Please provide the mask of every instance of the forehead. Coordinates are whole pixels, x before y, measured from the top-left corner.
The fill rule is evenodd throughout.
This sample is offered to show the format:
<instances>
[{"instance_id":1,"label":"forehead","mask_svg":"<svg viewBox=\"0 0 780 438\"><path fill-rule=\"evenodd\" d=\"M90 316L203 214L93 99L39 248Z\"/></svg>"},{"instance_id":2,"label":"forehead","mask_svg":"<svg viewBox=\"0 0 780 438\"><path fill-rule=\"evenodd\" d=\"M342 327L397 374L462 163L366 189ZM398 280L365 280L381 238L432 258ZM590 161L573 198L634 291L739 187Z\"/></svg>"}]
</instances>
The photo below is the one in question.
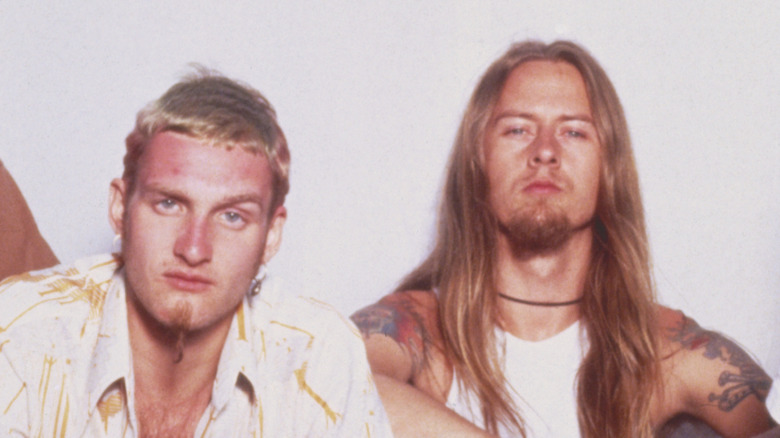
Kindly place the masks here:
<instances>
[{"instance_id":1,"label":"forehead","mask_svg":"<svg viewBox=\"0 0 780 438\"><path fill-rule=\"evenodd\" d=\"M231 149L205 144L197 139L186 135L168 131L155 134L149 142L139 160L137 182L141 188L152 186L159 189L175 191L196 198L205 200L246 196L269 202L272 195L272 177L269 162L262 154L250 153L237 146Z\"/></svg>"},{"instance_id":2,"label":"forehead","mask_svg":"<svg viewBox=\"0 0 780 438\"><path fill-rule=\"evenodd\" d=\"M564 61L533 60L523 63L511 71L504 85L497 104L496 111L511 109L527 109L515 107L526 105L530 109L567 111L577 114L591 114L590 103L584 81L579 71L572 65Z\"/></svg>"}]
</instances>

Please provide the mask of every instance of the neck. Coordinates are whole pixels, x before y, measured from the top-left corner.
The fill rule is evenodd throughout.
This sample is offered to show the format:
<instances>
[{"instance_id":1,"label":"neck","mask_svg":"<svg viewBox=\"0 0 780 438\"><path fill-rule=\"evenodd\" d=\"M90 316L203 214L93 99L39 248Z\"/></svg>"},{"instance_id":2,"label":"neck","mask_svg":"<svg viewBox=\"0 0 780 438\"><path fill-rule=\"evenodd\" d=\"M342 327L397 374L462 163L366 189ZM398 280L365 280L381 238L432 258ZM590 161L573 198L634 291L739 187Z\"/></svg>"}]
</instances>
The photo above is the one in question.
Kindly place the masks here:
<instances>
[{"instance_id":1,"label":"neck","mask_svg":"<svg viewBox=\"0 0 780 438\"><path fill-rule=\"evenodd\" d=\"M592 233L591 228L587 227L576 231L570 238L559 247L548 251L533 253L522 253L511 247L506 237L499 235L496 283L496 289L508 298L497 297L497 304L502 328L516 336L528 340L540 340L553 336L568 327L580 318L581 314L579 300L583 295L585 282L591 257ZM561 304L565 305L537 305L540 303Z\"/></svg>"},{"instance_id":2,"label":"neck","mask_svg":"<svg viewBox=\"0 0 780 438\"><path fill-rule=\"evenodd\" d=\"M141 308L140 304L128 295L128 327L137 395L146 395L156 400L174 402L181 400L193 400L198 398L198 394L210 394L223 346L229 330L231 320L224 321L215 326L204 329L177 333L159 323Z\"/></svg>"},{"instance_id":3,"label":"neck","mask_svg":"<svg viewBox=\"0 0 780 438\"><path fill-rule=\"evenodd\" d=\"M127 296L128 326L134 376L134 398L140 436L193 436L199 421L209 404L221 353L232 319L227 319L207 328L184 333L183 338L165 327L148 314L128 290Z\"/></svg>"}]
</instances>

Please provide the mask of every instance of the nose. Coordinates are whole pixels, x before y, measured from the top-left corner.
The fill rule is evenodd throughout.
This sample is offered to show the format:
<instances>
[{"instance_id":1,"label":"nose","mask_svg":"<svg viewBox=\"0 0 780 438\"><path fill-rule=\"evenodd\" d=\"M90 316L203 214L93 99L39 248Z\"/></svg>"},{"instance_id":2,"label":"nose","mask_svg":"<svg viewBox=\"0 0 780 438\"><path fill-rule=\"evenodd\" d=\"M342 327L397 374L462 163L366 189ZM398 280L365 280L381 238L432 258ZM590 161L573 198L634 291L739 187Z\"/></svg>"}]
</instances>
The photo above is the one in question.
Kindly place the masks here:
<instances>
[{"instance_id":1,"label":"nose","mask_svg":"<svg viewBox=\"0 0 780 438\"><path fill-rule=\"evenodd\" d=\"M185 261L188 265L195 266L211 260L212 254L212 238L210 225L206 219L190 218L183 226L176 241L174 249L175 255Z\"/></svg>"},{"instance_id":2,"label":"nose","mask_svg":"<svg viewBox=\"0 0 780 438\"><path fill-rule=\"evenodd\" d=\"M529 165L533 167L548 166L552 166L556 167L560 165L560 145L553 132L544 130L535 138L530 146Z\"/></svg>"}]
</instances>

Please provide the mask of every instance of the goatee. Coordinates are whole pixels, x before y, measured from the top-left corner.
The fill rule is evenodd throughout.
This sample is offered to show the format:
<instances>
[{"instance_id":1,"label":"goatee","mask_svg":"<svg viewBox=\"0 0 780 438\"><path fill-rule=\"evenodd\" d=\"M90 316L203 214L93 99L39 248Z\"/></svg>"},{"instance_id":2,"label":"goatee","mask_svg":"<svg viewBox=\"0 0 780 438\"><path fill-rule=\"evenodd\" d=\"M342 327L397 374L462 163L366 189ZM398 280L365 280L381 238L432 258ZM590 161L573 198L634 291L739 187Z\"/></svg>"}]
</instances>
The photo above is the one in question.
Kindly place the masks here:
<instances>
[{"instance_id":1,"label":"goatee","mask_svg":"<svg viewBox=\"0 0 780 438\"><path fill-rule=\"evenodd\" d=\"M557 212L549 206L541 204L520 212L505 222L499 221L498 225L499 229L508 239L514 251L521 253L530 252L543 252L558 249L573 235L576 230L567 216L561 212Z\"/></svg>"},{"instance_id":2,"label":"goatee","mask_svg":"<svg viewBox=\"0 0 780 438\"><path fill-rule=\"evenodd\" d=\"M192 307L190 303L186 301L179 301L174 310L173 315L169 329L175 340L175 352L174 363L179 363L183 358L183 352L185 344L185 340L190 328L192 312Z\"/></svg>"}]
</instances>

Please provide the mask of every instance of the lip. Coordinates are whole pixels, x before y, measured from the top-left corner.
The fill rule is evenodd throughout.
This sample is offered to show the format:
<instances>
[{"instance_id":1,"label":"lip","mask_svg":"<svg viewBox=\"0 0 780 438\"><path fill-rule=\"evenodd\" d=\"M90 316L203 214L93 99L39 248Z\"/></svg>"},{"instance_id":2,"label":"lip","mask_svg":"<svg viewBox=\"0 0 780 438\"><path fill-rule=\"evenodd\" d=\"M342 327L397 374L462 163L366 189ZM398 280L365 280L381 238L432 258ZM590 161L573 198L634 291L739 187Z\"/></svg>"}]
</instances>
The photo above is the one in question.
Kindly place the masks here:
<instances>
[{"instance_id":1,"label":"lip","mask_svg":"<svg viewBox=\"0 0 780 438\"><path fill-rule=\"evenodd\" d=\"M524 193L541 195L554 194L559 193L562 189L556 184L551 181L547 180L535 180L526 185L523 189Z\"/></svg>"},{"instance_id":2,"label":"lip","mask_svg":"<svg viewBox=\"0 0 780 438\"><path fill-rule=\"evenodd\" d=\"M178 290L189 292L201 292L209 288L214 283L211 279L200 275L177 271L168 271L163 274L166 281L170 286Z\"/></svg>"}]
</instances>

